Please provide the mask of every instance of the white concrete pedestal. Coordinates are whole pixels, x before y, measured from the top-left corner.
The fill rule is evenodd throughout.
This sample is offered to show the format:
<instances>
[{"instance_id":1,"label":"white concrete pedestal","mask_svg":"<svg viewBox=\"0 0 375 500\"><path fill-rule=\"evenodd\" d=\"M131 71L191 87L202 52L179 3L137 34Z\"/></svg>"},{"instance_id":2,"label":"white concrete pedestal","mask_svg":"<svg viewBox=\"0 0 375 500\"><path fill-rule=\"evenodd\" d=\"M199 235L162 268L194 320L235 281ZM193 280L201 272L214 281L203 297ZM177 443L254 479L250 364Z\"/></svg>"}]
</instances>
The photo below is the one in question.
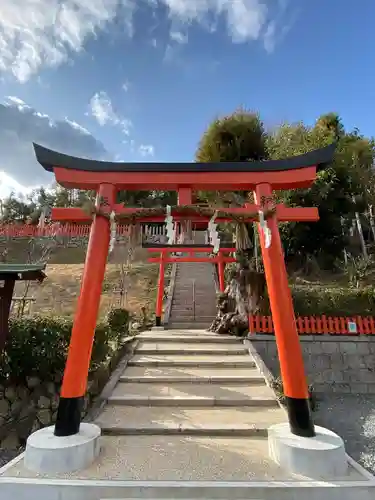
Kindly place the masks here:
<instances>
[{"instance_id":1,"label":"white concrete pedestal","mask_svg":"<svg viewBox=\"0 0 375 500\"><path fill-rule=\"evenodd\" d=\"M76 435L64 437L58 437L54 435L54 426L44 428L30 435L27 442L24 460L24 464L27 469L42 474L67 473L84 469L91 465L98 456L100 451L100 444L99 440L101 432L99 427L93 424L85 423L81 423L80 428L80 432Z\"/></svg>"},{"instance_id":2,"label":"white concrete pedestal","mask_svg":"<svg viewBox=\"0 0 375 500\"><path fill-rule=\"evenodd\" d=\"M340 437L331 431L315 425L316 436L312 438L299 437L291 433L289 423L270 426L268 435L269 453L270 457L282 467L292 473L315 479L332 479L340 477L346 477L348 466L344 443Z\"/></svg>"},{"instance_id":3,"label":"white concrete pedestal","mask_svg":"<svg viewBox=\"0 0 375 500\"><path fill-rule=\"evenodd\" d=\"M164 326L155 326L150 330L155 331L163 331L165 330Z\"/></svg>"}]
</instances>

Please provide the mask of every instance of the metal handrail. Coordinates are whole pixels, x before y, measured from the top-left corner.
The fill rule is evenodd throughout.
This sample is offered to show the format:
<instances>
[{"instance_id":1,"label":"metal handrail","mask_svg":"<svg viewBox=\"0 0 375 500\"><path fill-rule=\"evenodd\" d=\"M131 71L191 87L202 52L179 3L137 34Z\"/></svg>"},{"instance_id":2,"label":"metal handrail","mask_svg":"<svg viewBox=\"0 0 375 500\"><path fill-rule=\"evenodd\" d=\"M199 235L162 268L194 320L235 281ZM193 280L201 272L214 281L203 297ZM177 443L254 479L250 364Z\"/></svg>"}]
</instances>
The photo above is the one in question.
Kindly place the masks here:
<instances>
[{"instance_id":1,"label":"metal handrail","mask_svg":"<svg viewBox=\"0 0 375 500\"><path fill-rule=\"evenodd\" d=\"M193 308L193 320L195 320L196 313L195 294L195 279L192 279L192 290Z\"/></svg>"}]
</instances>

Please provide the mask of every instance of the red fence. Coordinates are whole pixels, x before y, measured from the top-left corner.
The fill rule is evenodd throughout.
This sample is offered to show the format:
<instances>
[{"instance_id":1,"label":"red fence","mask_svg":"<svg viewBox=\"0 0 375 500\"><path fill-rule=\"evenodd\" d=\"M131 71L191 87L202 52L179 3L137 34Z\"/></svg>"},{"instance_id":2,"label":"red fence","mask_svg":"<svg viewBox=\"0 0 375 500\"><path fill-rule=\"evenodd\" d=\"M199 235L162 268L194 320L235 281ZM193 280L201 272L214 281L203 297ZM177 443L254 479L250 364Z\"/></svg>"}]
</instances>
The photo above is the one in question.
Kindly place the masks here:
<instances>
[{"instance_id":1,"label":"red fence","mask_svg":"<svg viewBox=\"0 0 375 500\"><path fill-rule=\"evenodd\" d=\"M0 237L12 238L51 237L56 236L79 237L88 237L91 225L87 224L65 224L61 225L57 223L46 225L43 229L34 225L0 224ZM128 233L129 225L117 225L117 235L124 235Z\"/></svg>"},{"instance_id":2,"label":"red fence","mask_svg":"<svg viewBox=\"0 0 375 500\"><path fill-rule=\"evenodd\" d=\"M364 316L348 317L334 317L322 315L318 317L311 316L309 317L297 317L296 320L298 333L302 335L321 335L325 334L334 335L375 335L375 318L371 316L363 317ZM274 330L272 316L249 316L249 332L254 333L273 334Z\"/></svg>"}]
</instances>

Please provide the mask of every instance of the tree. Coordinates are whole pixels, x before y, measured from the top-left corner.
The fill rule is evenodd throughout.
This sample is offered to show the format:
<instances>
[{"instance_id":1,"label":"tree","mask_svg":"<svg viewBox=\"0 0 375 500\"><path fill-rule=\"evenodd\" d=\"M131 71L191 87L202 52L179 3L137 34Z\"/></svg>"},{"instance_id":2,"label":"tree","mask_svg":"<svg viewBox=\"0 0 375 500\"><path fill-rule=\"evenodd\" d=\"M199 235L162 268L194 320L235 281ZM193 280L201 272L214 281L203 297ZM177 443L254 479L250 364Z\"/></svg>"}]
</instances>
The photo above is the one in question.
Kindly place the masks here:
<instances>
[{"instance_id":1,"label":"tree","mask_svg":"<svg viewBox=\"0 0 375 500\"><path fill-rule=\"evenodd\" d=\"M278 199L291 206L315 206L319 208L319 221L311 223L289 223L281 225L281 231L287 262L292 262L296 265L303 266L313 257L322 268L333 269L336 259L341 259L345 247L348 243L348 230L357 212L362 212L365 206L363 195L372 175L373 149L372 142L360 136L357 132L346 133L338 115L332 112L321 116L313 127L308 127L301 123L295 124L285 124L268 136L267 145L271 158L279 158L292 156L325 146L333 141L337 141L337 148L333 164L319 169L316 182L310 189L281 192ZM355 162L354 158L361 159Z\"/></svg>"},{"instance_id":2,"label":"tree","mask_svg":"<svg viewBox=\"0 0 375 500\"><path fill-rule=\"evenodd\" d=\"M265 279L263 273L259 273L252 269L251 262L252 230L252 226L244 224L235 224L234 230L236 237L236 249L237 263L231 275L230 281L224 293L219 297L218 306L218 314L210 329L219 333L230 333L240 334L248 330L248 314L254 314L259 310L265 290ZM267 158L266 139L263 124L257 114L239 110L231 115L216 119L207 129L200 141L196 155L196 160L200 162L224 162L255 161ZM248 193L230 193L223 203L234 204L242 204L246 198ZM200 197L212 202L220 198L216 193L201 193Z\"/></svg>"},{"instance_id":3,"label":"tree","mask_svg":"<svg viewBox=\"0 0 375 500\"><path fill-rule=\"evenodd\" d=\"M2 218L2 222L9 223L14 222L18 222L22 223L26 222L31 215L35 209L35 204L26 201L21 198L17 198L13 192L2 202L2 209L3 213Z\"/></svg>"}]
</instances>

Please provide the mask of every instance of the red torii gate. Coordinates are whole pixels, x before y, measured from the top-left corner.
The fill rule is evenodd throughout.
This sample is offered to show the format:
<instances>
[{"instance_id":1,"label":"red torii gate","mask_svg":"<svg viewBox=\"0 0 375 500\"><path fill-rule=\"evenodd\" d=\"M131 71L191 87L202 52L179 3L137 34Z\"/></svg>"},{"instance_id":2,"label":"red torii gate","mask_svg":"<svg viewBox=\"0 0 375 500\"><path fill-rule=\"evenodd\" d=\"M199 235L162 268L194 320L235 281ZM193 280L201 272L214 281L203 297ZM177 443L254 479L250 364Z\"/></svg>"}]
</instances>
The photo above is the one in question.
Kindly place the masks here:
<instances>
[{"instance_id":1,"label":"red torii gate","mask_svg":"<svg viewBox=\"0 0 375 500\"><path fill-rule=\"evenodd\" d=\"M224 279L225 264L236 262L236 258L223 254L228 253L233 253L236 249L233 247L221 248L216 256L205 256L207 257L196 256L197 253L209 253L213 251L213 247L210 245L203 246L197 245L162 245L156 246L151 244L150 246L147 245L149 252L159 252L159 256L147 258L149 263L159 263L159 273L157 295L155 313L156 317L155 326L161 326L161 322L163 305L164 290L165 272L165 265L169 263L194 263L203 262L217 264L218 270L219 290L224 293L225 287L225 277ZM189 254L186 256L170 256L169 254L175 252Z\"/></svg>"},{"instance_id":2,"label":"red torii gate","mask_svg":"<svg viewBox=\"0 0 375 500\"><path fill-rule=\"evenodd\" d=\"M315 181L317 168L332 161L335 144L302 155L281 160L232 163L181 163L122 163L100 162L68 156L34 144L37 160L46 170L54 173L57 182L67 188L93 190L97 191L96 210L92 222L86 259L61 392L55 430L55 436L67 436L77 434L80 427L82 402L86 391L89 366L96 323L110 240L110 214L114 212L118 217L140 211L116 203L116 195L118 190L174 190L178 192L178 203L185 206L192 205L192 192L200 190L220 191L253 190L256 205L226 210L234 214L248 215L254 208L254 212L247 220L258 220L257 211L269 209L273 191L308 187ZM289 208L279 204L266 221L272 236L271 245L266 249L264 232L258 223L262 253L283 383L291 432L300 436L313 437L315 433L309 403L309 397L301 351L278 227L278 221L314 221L319 218L317 208ZM52 210L52 220L90 222L92 218L84 210L75 208Z\"/></svg>"}]
</instances>

